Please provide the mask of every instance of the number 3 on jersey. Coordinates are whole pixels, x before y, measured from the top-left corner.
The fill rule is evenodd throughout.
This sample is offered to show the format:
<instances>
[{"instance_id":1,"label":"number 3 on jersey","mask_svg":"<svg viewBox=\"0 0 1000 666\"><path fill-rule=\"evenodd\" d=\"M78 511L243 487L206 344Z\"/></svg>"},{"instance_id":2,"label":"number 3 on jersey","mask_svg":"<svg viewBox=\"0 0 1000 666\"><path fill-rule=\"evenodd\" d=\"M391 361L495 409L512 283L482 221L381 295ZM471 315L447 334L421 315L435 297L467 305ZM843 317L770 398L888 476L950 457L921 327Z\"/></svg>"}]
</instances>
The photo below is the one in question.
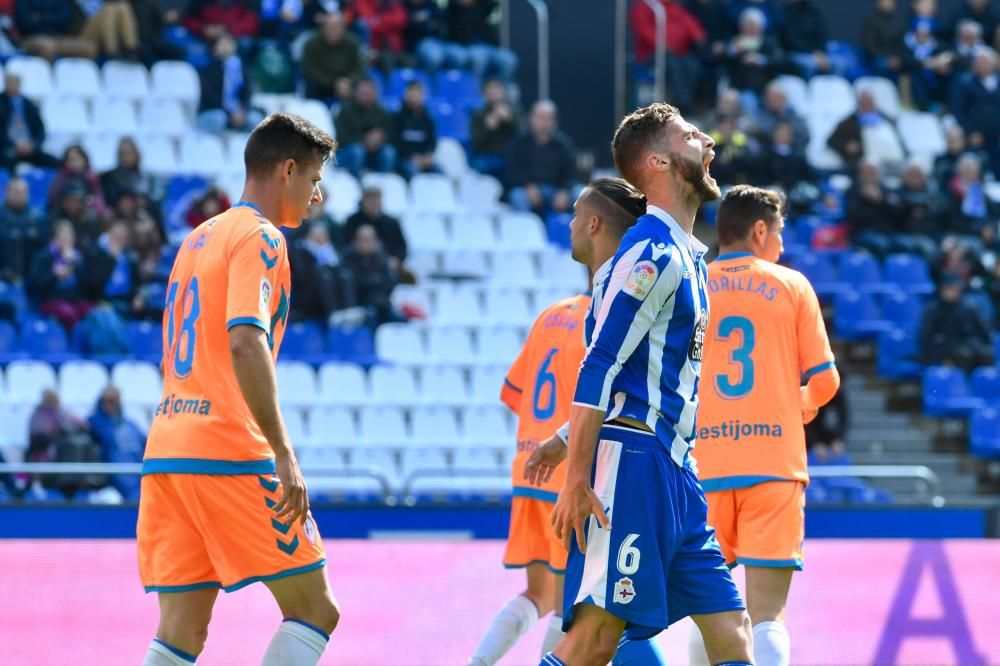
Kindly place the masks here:
<instances>
[{"instance_id":1,"label":"number 3 on jersey","mask_svg":"<svg viewBox=\"0 0 1000 666\"><path fill-rule=\"evenodd\" d=\"M720 321L716 339L724 341L732 340L734 333L739 333L737 340L740 344L730 352L730 363L738 366L736 381L732 380L729 374L719 374L713 377L716 393L724 399L732 400L743 398L754 388L754 363L751 355L755 346L755 332L753 324L750 320L742 316L730 316L724 318Z\"/></svg>"},{"instance_id":2,"label":"number 3 on jersey","mask_svg":"<svg viewBox=\"0 0 1000 666\"><path fill-rule=\"evenodd\" d=\"M176 305L179 283L175 281L169 284L165 306L168 312L167 343L165 358L173 358L173 372L180 379L185 379L190 375L194 359L196 332L195 325L200 314L198 277L192 277L181 298L181 319L179 335L175 335Z\"/></svg>"}]
</instances>

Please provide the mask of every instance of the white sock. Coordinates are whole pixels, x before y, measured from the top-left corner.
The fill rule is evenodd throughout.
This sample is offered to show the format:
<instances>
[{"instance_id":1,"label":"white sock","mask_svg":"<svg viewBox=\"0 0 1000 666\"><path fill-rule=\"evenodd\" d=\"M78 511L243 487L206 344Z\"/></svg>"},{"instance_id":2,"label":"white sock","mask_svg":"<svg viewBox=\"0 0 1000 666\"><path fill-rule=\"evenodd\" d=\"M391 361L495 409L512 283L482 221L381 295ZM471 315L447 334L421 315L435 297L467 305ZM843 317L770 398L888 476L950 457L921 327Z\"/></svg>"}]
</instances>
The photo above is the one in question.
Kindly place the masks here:
<instances>
[{"instance_id":1,"label":"white sock","mask_svg":"<svg viewBox=\"0 0 1000 666\"><path fill-rule=\"evenodd\" d=\"M469 666L491 666L506 654L522 635L526 633L539 620L538 611L533 602L523 595L518 595L506 603L496 615L469 662Z\"/></svg>"},{"instance_id":2,"label":"white sock","mask_svg":"<svg viewBox=\"0 0 1000 666\"><path fill-rule=\"evenodd\" d=\"M784 624L777 621L767 621L753 625L753 641L755 662L757 666L788 666L790 662L790 637Z\"/></svg>"},{"instance_id":3,"label":"white sock","mask_svg":"<svg viewBox=\"0 0 1000 666\"><path fill-rule=\"evenodd\" d=\"M151 643L141 666L190 666L195 663L193 655L187 654L155 638Z\"/></svg>"},{"instance_id":4,"label":"white sock","mask_svg":"<svg viewBox=\"0 0 1000 666\"><path fill-rule=\"evenodd\" d=\"M563 617L553 614L550 618L546 634L543 640L541 653L543 657L547 653L554 650L559 643L566 635L562 630Z\"/></svg>"},{"instance_id":5,"label":"white sock","mask_svg":"<svg viewBox=\"0 0 1000 666\"><path fill-rule=\"evenodd\" d=\"M689 638L689 659L688 661L690 666L711 666L708 658L706 649L703 638L697 625L692 623L691 632Z\"/></svg>"},{"instance_id":6,"label":"white sock","mask_svg":"<svg viewBox=\"0 0 1000 666\"><path fill-rule=\"evenodd\" d=\"M293 619L287 619L282 622L270 643L261 662L262 666L315 666L318 662L328 643L329 636L317 628Z\"/></svg>"}]
</instances>

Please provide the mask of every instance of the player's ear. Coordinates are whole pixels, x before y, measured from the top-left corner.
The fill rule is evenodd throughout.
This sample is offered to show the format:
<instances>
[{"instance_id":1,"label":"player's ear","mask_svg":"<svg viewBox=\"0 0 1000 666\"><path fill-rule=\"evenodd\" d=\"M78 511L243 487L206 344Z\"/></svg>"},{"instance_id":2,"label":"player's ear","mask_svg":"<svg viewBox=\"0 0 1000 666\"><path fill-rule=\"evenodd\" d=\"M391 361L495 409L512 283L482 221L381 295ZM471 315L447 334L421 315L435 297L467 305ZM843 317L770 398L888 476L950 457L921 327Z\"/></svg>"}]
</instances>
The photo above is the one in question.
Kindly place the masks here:
<instances>
[{"instance_id":1,"label":"player's ear","mask_svg":"<svg viewBox=\"0 0 1000 666\"><path fill-rule=\"evenodd\" d=\"M282 179L285 181L291 180L294 175L297 165L295 159L286 159L282 164Z\"/></svg>"},{"instance_id":2,"label":"player's ear","mask_svg":"<svg viewBox=\"0 0 1000 666\"><path fill-rule=\"evenodd\" d=\"M753 239L762 244L766 239L770 230L765 220L759 219L754 222L753 231Z\"/></svg>"},{"instance_id":3,"label":"player's ear","mask_svg":"<svg viewBox=\"0 0 1000 666\"><path fill-rule=\"evenodd\" d=\"M670 167L670 160L661 154L653 153L649 153L646 158L646 165L651 169L657 171L663 171Z\"/></svg>"},{"instance_id":4,"label":"player's ear","mask_svg":"<svg viewBox=\"0 0 1000 666\"><path fill-rule=\"evenodd\" d=\"M599 232L601 224L600 216L594 215L590 217L588 224L588 230L591 235L594 235Z\"/></svg>"}]
</instances>

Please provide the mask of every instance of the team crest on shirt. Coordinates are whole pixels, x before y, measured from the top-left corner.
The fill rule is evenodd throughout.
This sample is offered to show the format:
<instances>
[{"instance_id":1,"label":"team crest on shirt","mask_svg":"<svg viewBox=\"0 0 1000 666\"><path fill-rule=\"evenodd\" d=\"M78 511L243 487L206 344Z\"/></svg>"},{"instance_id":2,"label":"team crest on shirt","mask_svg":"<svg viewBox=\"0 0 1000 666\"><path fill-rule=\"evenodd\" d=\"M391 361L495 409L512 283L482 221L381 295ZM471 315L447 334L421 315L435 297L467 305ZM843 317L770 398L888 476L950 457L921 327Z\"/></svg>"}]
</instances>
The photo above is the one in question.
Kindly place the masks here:
<instances>
[{"instance_id":1,"label":"team crest on shirt","mask_svg":"<svg viewBox=\"0 0 1000 666\"><path fill-rule=\"evenodd\" d=\"M702 362L704 340L708 322L708 312L702 311L694 330L689 349L689 358L691 361Z\"/></svg>"},{"instance_id":2,"label":"team crest on shirt","mask_svg":"<svg viewBox=\"0 0 1000 666\"><path fill-rule=\"evenodd\" d=\"M259 309L264 318L269 321L270 317L270 306L273 289L271 283L266 277L262 277L260 285L259 302Z\"/></svg>"},{"instance_id":3,"label":"team crest on shirt","mask_svg":"<svg viewBox=\"0 0 1000 666\"><path fill-rule=\"evenodd\" d=\"M614 597L614 602L620 604L626 605L632 602L636 595L634 588L633 582L629 577L624 577L615 582Z\"/></svg>"},{"instance_id":4,"label":"team crest on shirt","mask_svg":"<svg viewBox=\"0 0 1000 666\"><path fill-rule=\"evenodd\" d=\"M623 289L623 291L641 301L644 301L651 291L655 283L658 276L658 269L655 263L644 260L636 263L633 268Z\"/></svg>"},{"instance_id":5,"label":"team crest on shirt","mask_svg":"<svg viewBox=\"0 0 1000 666\"><path fill-rule=\"evenodd\" d=\"M317 535L316 525L311 515L309 515L304 522L303 529L306 538L311 544L315 544Z\"/></svg>"}]
</instances>

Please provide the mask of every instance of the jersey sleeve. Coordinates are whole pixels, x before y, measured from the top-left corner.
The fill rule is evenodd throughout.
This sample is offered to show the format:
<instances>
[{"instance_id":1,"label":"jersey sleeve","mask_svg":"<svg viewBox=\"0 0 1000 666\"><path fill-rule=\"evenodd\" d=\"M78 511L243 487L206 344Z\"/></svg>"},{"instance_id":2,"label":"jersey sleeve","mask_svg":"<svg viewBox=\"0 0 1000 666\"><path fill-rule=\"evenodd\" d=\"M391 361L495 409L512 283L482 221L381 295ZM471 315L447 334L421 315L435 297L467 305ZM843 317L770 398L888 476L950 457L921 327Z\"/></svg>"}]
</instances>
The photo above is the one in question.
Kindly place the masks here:
<instances>
[{"instance_id":1,"label":"jersey sleeve","mask_svg":"<svg viewBox=\"0 0 1000 666\"><path fill-rule=\"evenodd\" d=\"M835 368L834 356L830 344L818 299L812 287L804 276L799 276L796 292L797 302L797 319L796 323L799 355L800 372L804 382L814 375Z\"/></svg>"},{"instance_id":2,"label":"jersey sleeve","mask_svg":"<svg viewBox=\"0 0 1000 666\"><path fill-rule=\"evenodd\" d=\"M598 312L590 345L582 363L573 404L606 411L609 403L613 381L641 341L648 333L662 308L681 283L683 268L680 260L673 251L653 254L650 241L641 241L620 254L611 269L612 274Z\"/></svg>"},{"instance_id":3,"label":"jersey sleeve","mask_svg":"<svg viewBox=\"0 0 1000 666\"><path fill-rule=\"evenodd\" d=\"M271 329L272 299L281 282L281 274L288 271L286 250L283 238L279 232L261 225L258 229L239 238L232 249L229 260L226 305L227 330L239 325L255 325L268 333Z\"/></svg>"}]
</instances>

